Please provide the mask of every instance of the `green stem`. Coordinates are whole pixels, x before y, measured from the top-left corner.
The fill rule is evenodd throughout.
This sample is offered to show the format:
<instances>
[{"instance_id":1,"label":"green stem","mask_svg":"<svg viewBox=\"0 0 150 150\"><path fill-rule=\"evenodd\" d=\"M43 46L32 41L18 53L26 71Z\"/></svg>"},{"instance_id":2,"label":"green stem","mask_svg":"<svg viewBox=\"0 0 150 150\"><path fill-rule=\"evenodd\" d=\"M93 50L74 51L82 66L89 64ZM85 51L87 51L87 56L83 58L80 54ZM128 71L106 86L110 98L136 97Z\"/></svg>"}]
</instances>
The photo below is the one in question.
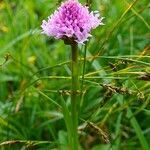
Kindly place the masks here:
<instances>
[{"instance_id":1,"label":"green stem","mask_svg":"<svg viewBox=\"0 0 150 150\"><path fill-rule=\"evenodd\" d=\"M78 64L78 44L75 42L73 42L71 46L72 52L72 87L71 100L71 104L72 124L72 150L78 150L78 135L77 131L78 123L78 116L77 105L79 97L79 74L78 67L79 69Z\"/></svg>"},{"instance_id":2,"label":"green stem","mask_svg":"<svg viewBox=\"0 0 150 150\"><path fill-rule=\"evenodd\" d=\"M83 69L82 76L81 89L81 95L80 99L81 99L80 103L80 107L81 109L83 104L84 98L83 89L84 81L85 76L84 78L85 73L86 63L86 58L87 48L87 44L86 42L84 49L84 56Z\"/></svg>"}]
</instances>

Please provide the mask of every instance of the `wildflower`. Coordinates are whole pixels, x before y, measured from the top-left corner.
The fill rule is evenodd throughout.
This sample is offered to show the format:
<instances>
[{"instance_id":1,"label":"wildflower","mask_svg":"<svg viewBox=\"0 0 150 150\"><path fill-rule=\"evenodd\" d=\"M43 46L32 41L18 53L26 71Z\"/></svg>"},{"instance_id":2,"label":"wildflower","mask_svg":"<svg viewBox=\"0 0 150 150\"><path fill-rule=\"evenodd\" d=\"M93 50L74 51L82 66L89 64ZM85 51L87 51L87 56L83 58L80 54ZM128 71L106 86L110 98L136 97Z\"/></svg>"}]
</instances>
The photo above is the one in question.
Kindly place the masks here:
<instances>
[{"instance_id":1,"label":"wildflower","mask_svg":"<svg viewBox=\"0 0 150 150\"><path fill-rule=\"evenodd\" d=\"M87 6L84 6L79 3L78 0L68 0L64 2L63 2L59 8L50 16L48 17L48 21L43 20L41 27L42 27L43 31L43 33L49 36L55 37L56 39L71 40L75 41L78 43L84 44L84 42L88 40L89 37L91 37L90 32L90 31L98 26L103 24L102 21L103 18L102 17L100 18L98 11L93 11L91 12L89 11Z\"/></svg>"}]
</instances>

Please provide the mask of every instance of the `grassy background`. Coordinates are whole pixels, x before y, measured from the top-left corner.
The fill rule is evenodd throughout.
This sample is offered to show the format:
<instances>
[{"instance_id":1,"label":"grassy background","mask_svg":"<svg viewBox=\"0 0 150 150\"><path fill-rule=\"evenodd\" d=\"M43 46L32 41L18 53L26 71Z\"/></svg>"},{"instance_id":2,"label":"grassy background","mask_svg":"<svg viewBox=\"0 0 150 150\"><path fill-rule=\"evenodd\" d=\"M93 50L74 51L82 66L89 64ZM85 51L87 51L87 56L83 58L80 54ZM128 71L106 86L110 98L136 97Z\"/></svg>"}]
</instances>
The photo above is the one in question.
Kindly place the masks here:
<instances>
[{"instance_id":1,"label":"grassy background","mask_svg":"<svg viewBox=\"0 0 150 150\"><path fill-rule=\"evenodd\" d=\"M149 150L150 132L150 108L149 104L150 96L150 82L150 46L150 4L148 0L93 0L89 1L91 10L100 10L101 16L105 17L104 21L105 25L100 27L93 31L93 36L85 47L80 47L80 58L84 57L85 49L88 58L86 60L81 59L80 63L81 69L81 78L84 71L84 80L82 88L84 92L79 112L80 143L84 149L90 149L94 150L105 149L103 150L111 149L118 150L122 149L135 150ZM0 0L0 137L1 145L0 149L5 150L15 150L32 149L45 150L59 148L63 150L67 141L67 135L61 108L60 105L60 95L63 95L69 108L70 105L70 95L69 90L71 85L69 76L71 75L70 66L70 47L64 45L63 41L47 37L41 34L40 26L43 19L50 15L59 5L61 0ZM83 62L87 62L84 69ZM83 4L87 1L82 0Z\"/></svg>"}]
</instances>

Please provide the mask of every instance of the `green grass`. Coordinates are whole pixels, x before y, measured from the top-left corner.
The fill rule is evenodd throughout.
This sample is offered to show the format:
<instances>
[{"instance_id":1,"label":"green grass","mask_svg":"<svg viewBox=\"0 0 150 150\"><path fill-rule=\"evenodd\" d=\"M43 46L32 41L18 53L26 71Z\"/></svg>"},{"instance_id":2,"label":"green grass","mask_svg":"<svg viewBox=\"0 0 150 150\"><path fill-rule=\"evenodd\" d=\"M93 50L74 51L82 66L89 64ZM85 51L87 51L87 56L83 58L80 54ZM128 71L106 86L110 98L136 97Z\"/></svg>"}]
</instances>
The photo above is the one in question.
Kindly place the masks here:
<instances>
[{"instance_id":1,"label":"green grass","mask_svg":"<svg viewBox=\"0 0 150 150\"><path fill-rule=\"evenodd\" d=\"M104 18L104 25L91 32L93 36L86 46L80 47L80 81L83 94L81 98L81 102L79 106L79 140L81 149L102 150L112 149L115 150L125 149L134 150L149 150L150 132L150 93L150 20L149 0L125 0L121 1L115 0L90 0L91 4L90 6L92 10L99 10ZM56 9L60 2L55 0L1 0L0 3L0 142L1 140L0 149L5 150L11 150L36 149L40 150L57 149L66 150L69 141L67 131L71 133L70 118L70 98L71 76L71 67L70 62L71 50L69 46L64 45L63 41L47 37L41 34L41 22ZM86 0L80 1L85 4ZM68 122L67 127L65 122Z\"/></svg>"}]
</instances>

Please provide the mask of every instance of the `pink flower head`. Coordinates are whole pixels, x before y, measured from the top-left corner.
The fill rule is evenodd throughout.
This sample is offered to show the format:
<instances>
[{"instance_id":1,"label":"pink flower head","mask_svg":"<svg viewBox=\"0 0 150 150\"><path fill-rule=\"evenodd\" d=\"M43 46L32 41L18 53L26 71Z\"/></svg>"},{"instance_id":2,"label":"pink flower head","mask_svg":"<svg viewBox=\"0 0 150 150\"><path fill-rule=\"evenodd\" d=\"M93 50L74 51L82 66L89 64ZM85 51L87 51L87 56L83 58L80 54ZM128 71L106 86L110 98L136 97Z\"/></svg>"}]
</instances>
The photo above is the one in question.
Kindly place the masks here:
<instances>
[{"instance_id":1,"label":"pink flower head","mask_svg":"<svg viewBox=\"0 0 150 150\"><path fill-rule=\"evenodd\" d=\"M42 27L43 31L44 34L55 37L57 39L72 39L77 42L82 44L89 39L87 38L90 37L90 31L98 26L103 24L102 21L103 18L99 18L99 13L96 11L89 12L88 7L86 6L81 5L78 1L79 0L68 0L61 4L61 5L52 15L48 17L48 21L43 20L41 27Z\"/></svg>"}]
</instances>

